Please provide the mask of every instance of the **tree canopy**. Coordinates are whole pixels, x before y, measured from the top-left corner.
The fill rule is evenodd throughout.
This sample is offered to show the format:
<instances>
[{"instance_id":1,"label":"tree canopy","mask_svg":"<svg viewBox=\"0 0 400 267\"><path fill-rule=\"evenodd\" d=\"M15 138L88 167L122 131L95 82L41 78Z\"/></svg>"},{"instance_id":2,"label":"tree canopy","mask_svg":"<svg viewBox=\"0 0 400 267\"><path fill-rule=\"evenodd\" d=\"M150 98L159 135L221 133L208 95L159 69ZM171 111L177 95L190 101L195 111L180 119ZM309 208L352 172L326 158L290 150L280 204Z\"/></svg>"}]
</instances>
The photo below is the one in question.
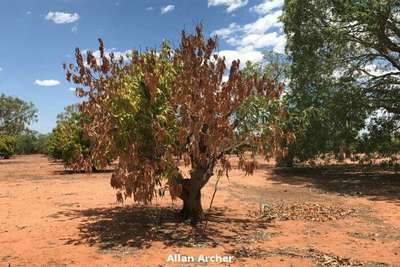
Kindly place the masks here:
<instances>
[{"instance_id":1,"label":"tree canopy","mask_svg":"<svg viewBox=\"0 0 400 267\"><path fill-rule=\"evenodd\" d=\"M60 160L64 163L65 168L75 171L91 171L98 170L99 166L96 159L93 155L92 150L92 143L88 136L87 137L82 126L83 115L79 110L78 105L70 105L65 108L65 111L57 116L57 125L47 139L46 146L48 156L53 159Z\"/></svg>"},{"instance_id":2,"label":"tree canopy","mask_svg":"<svg viewBox=\"0 0 400 267\"><path fill-rule=\"evenodd\" d=\"M0 98L0 157L9 158L17 152L17 137L24 133L28 132L28 127L30 123L36 120L37 116L37 110L34 105L30 102L26 102L16 97L7 96L1 93Z\"/></svg>"},{"instance_id":3,"label":"tree canopy","mask_svg":"<svg viewBox=\"0 0 400 267\"><path fill-rule=\"evenodd\" d=\"M392 113L400 113L400 10L400 0L343 1L331 0L314 1L286 0L282 19L288 39L287 50L293 61L291 83L296 88L311 88L327 86L332 83L337 84L342 84L354 83L363 88L365 94L371 103L377 108L383 108Z\"/></svg>"},{"instance_id":4,"label":"tree canopy","mask_svg":"<svg viewBox=\"0 0 400 267\"><path fill-rule=\"evenodd\" d=\"M252 173L256 165L255 158L256 153L263 152L267 155L283 153L280 148L281 139L286 138L274 119L283 114L280 105L275 105L256 122L256 128L250 130L246 129L246 124L237 113L243 103L253 94L264 98L266 103L272 106L279 98L283 90L283 86L277 86L273 80L255 75L250 76L240 70L240 61L234 61L229 71L229 80L223 83L223 77L226 72L225 60L216 54L217 43L215 38L206 39L203 35L202 27L198 26L194 35L182 32L180 46L173 50L167 43L163 43L159 52L149 50L144 52L132 51L129 63L111 54L105 54L103 43L100 39L100 61L90 51L84 54L77 48L76 53L76 65L65 65L67 79L77 84L77 95L84 99L80 109L88 118L83 125L86 133L94 141L93 152L102 164L106 164L105 152L109 152L117 157L118 165L112 176L111 185L118 190L117 196L119 200L132 196L135 201L147 203L157 194L162 195L166 188L163 181L168 181L168 188L172 196L182 198L184 205L181 214L186 218L199 219L202 213L201 202L201 190L215 172L219 175L227 174L231 167L229 154L238 147L245 144L251 147L250 156L242 150L237 150L241 168L248 173ZM191 168L189 177L185 177L179 168L181 160Z\"/></svg>"},{"instance_id":5,"label":"tree canopy","mask_svg":"<svg viewBox=\"0 0 400 267\"><path fill-rule=\"evenodd\" d=\"M18 98L4 95L5 94L0 94L0 135L16 136L22 133L26 130L30 123L37 119L37 110L34 105L30 102L26 102Z\"/></svg>"},{"instance_id":6,"label":"tree canopy","mask_svg":"<svg viewBox=\"0 0 400 267\"><path fill-rule=\"evenodd\" d=\"M17 155L39 154L46 154L47 152L47 143L49 135L47 134L42 134L36 131L32 130L27 130L22 134L15 137L16 147L15 151Z\"/></svg>"},{"instance_id":7,"label":"tree canopy","mask_svg":"<svg viewBox=\"0 0 400 267\"><path fill-rule=\"evenodd\" d=\"M16 143L15 138L14 138L10 136L1 136L0 134L0 158L2 158L9 159L15 152L16 147Z\"/></svg>"},{"instance_id":8,"label":"tree canopy","mask_svg":"<svg viewBox=\"0 0 400 267\"><path fill-rule=\"evenodd\" d=\"M286 49L291 62L290 71L290 88L285 97L285 109L291 115L285 126L296 134L296 142L289 146L289 156L304 160L328 153L341 154L345 152L355 152L361 131L367 127L367 120L375 110L382 108L391 113L398 115L400 98L399 54L400 50L399 27L400 2L395 0L372 1L339 1L333 0L311 1L286 0L282 18L288 41Z\"/></svg>"}]
</instances>

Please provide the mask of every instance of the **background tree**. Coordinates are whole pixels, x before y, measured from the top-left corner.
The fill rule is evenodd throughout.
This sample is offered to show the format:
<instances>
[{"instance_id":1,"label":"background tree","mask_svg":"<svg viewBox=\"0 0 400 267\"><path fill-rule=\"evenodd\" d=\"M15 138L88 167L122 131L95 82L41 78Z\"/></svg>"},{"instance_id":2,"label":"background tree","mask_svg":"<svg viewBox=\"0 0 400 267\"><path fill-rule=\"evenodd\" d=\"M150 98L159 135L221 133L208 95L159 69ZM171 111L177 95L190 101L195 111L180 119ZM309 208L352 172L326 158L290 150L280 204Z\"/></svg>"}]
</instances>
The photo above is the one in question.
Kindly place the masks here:
<instances>
[{"instance_id":1,"label":"background tree","mask_svg":"<svg viewBox=\"0 0 400 267\"><path fill-rule=\"evenodd\" d=\"M252 63L248 62L242 72L252 75L256 74L260 77L265 75L282 83L288 83L281 102L277 102L286 112L287 116L281 117L280 126L286 133L294 133L295 139L293 137L291 144L281 144L289 150L283 157L277 159L278 166L293 166L293 162L295 158L300 161L304 161L328 153L332 153L341 154L345 152L350 152L350 148L355 148L358 136L359 130L363 128L367 113L366 99L363 94L362 90L358 87L351 87L342 83L342 87L346 85L346 90L342 90L339 86L332 84L313 90L306 90L300 87L293 91L290 85L292 64L287 56L269 51L264 53L265 55L263 62L259 63ZM262 101L253 96L251 99L247 100L241 112L249 117L257 111L268 112L262 106Z\"/></svg>"},{"instance_id":2,"label":"background tree","mask_svg":"<svg viewBox=\"0 0 400 267\"><path fill-rule=\"evenodd\" d=\"M369 154L372 152L378 153L380 157L385 157L393 155L400 151L400 121L398 117L392 115L387 113L377 114L371 117L365 132L360 136L357 150L362 153Z\"/></svg>"},{"instance_id":3,"label":"background tree","mask_svg":"<svg viewBox=\"0 0 400 267\"><path fill-rule=\"evenodd\" d=\"M37 110L31 102L26 102L18 98L7 96L1 93L0 98L0 157L7 159L11 157L16 151L17 142L16 138L28 130L28 125L32 122L36 120L36 116Z\"/></svg>"},{"instance_id":4,"label":"background tree","mask_svg":"<svg viewBox=\"0 0 400 267\"><path fill-rule=\"evenodd\" d=\"M14 138L10 136L1 136L0 134L0 158L8 159L13 155L15 154L15 149L16 143L15 138Z\"/></svg>"},{"instance_id":5,"label":"background tree","mask_svg":"<svg viewBox=\"0 0 400 267\"><path fill-rule=\"evenodd\" d=\"M65 108L65 112L58 115L57 118L57 125L53 130L46 143L47 153L50 158L61 160L63 161L65 168L74 170L75 171L96 171L99 167L91 151L92 144L89 138L85 134L81 122L83 118L82 114L79 110L77 105L72 105Z\"/></svg>"},{"instance_id":6,"label":"background tree","mask_svg":"<svg viewBox=\"0 0 400 267\"><path fill-rule=\"evenodd\" d=\"M246 128L252 128L252 126L256 126L260 119L264 118L266 114L272 113L277 109L285 109L286 111L284 116L275 117L278 119L275 123L279 124L281 129L287 133L288 138L282 140L282 148L285 153L282 153L281 156L276 158L278 166L283 165L292 165L293 157L293 151L288 149L289 144L292 145L296 139L293 133L299 128L292 127L288 127L293 125L294 114L288 113L294 111L288 107L289 103L287 100L287 95L283 94L281 98L272 103L271 101L265 101L265 98L254 95L245 100L239 109L237 113L240 120L246 123ZM285 93L290 92L290 86L288 86L290 79L290 70L291 64L290 60L286 55L270 51L265 51L262 62L253 63L247 61L242 73L250 77L255 74L259 77L267 77L275 81L277 86L285 85ZM265 144L267 148L269 144Z\"/></svg>"},{"instance_id":7,"label":"background tree","mask_svg":"<svg viewBox=\"0 0 400 267\"><path fill-rule=\"evenodd\" d=\"M296 140L289 148L287 164L292 164L294 158L305 160L327 153L335 153L339 158L355 149L360 131L366 127L366 120L374 110L381 108L396 113L400 102L398 58L399 46L399 1L336 1L332 0L310 1L286 0L282 19L288 39L287 51L291 60L290 75L290 89L285 98L285 107L291 118L287 124L289 130L295 132Z\"/></svg>"},{"instance_id":8,"label":"background tree","mask_svg":"<svg viewBox=\"0 0 400 267\"><path fill-rule=\"evenodd\" d=\"M37 110L34 105L30 102L26 102L18 98L7 96L1 93L0 98L0 135L16 136L22 133L26 130L30 123L34 122L37 118Z\"/></svg>"},{"instance_id":9,"label":"background tree","mask_svg":"<svg viewBox=\"0 0 400 267\"><path fill-rule=\"evenodd\" d=\"M242 72L250 77L255 74L261 77L265 76L274 81L277 87L282 84L288 85L290 77L290 70L291 64L290 60L286 55L272 51L263 51L263 61L254 63L250 61L246 62ZM289 90L287 86L285 86L285 90Z\"/></svg>"},{"instance_id":10,"label":"background tree","mask_svg":"<svg viewBox=\"0 0 400 267\"><path fill-rule=\"evenodd\" d=\"M16 145L16 151L15 149L16 154L22 155L35 154L47 154L47 143L49 135L47 134L42 134L36 131L30 130L26 130L25 133L19 135L15 137Z\"/></svg>"},{"instance_id":11,"label":"background tree","mask_svg":"<svg viewBox=\"0 0 400 267\"><path fill-rule=\"evenodd\" d=\"M376 108L383 108L392 113L399 114L400 110L400 61L399 57L400 49L400 0L342 1L331 0L313 1L285 0L283 19L284 29L288 37L288 43L287 48L293 60L292 71L292 83L297 87L321 87L326 82L347 82L355 83L363 88L365 93Z\"/></svg>"},{"instance_id":12,"label":"background tree","mask_svg":"<svg viewBox=\"0 0 400 267\"><path fill-rule=\"evenodd\" d=\"M354 87L339 88L332 85L325 88L319 88L305 94L302 90L294 91L290 90L284 97L284 106L286 111L289 115L289 119L284 122L284 129L294 133L296 137L296 141L288 145L289 150L287 156L281 163L287 166L293 166L294 159L304 161L331 153L335 154L338 159L343 159L344 155L349 155L355 151L355 145L357 144L360 131L365 128L365 124L371 109L365 96L360 88Z\"/></svg>"},{"instance_id":13,"label":"background tree","mask_svg":"<svg viewBox=\"0 0 400 267\"><path fill-rule=\"evenodd\" d=\"M242 152L238 152L240 167L248 173L252 173L256 165L255 156L257 152L276 154L280 152L280 139L285 137L272 118L278 116L280 110L268 115L258 125L257 130L245 131L237 113L239 108L250 95L257 94L272 102L279 98L284 89L265 77L249 76L239 70L239 61L232 62L228 82L221 82L226 71L225 60L215 55L216 38L204 39L200 25L194 35L182 33L180 46L173 51L165 42L159 53L151 50L141 53L132 50L131 61L127 63L111 54L105 54L102 40L99 49L101 58L99 62L90 51L84 57L78 48L76 52L76 65L65 66L68 79L78 84L77 94L85 99L80 109L88 118L84 125L85 131L95 142L93 152L100 157L108 150L118 157L118 165L112 176L111 185L118 190L117 197L120 200L131 196L136 201L148 203L157 193L162 195L164 190L163 181L168 180L168 187L172 197L180 197L183 201L182 217L196 221L202 217L201 191L215 172L219 175L227 174L231 167L229 153L239 146L245 144L253 148L250 157ZM181 158L190 168L189 177L184 178L184 174L179 168ZM269 144L268 151L263 151L265 142Z\"/></svg>"}]
</instances>

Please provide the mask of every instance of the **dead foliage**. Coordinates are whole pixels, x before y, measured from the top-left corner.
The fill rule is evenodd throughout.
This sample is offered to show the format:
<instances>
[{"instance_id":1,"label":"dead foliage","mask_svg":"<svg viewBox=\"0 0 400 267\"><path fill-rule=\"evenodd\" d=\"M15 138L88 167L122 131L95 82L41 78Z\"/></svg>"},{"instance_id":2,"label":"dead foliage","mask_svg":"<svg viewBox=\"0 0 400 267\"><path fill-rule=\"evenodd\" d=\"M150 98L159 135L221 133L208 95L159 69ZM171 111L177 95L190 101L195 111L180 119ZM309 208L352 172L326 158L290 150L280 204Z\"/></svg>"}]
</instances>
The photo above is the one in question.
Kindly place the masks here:
<instances>
[{"instance_id":1,"label":"dead foliage","mask_svg":"<svg viewBox=\"0 0 400 267\"><path fill-rule=\"evenodd\" d=\"M284 203L274 204L263 204L260 213L260 218L268 220L279 220L283 221L290 220L298 220L311 221L322 222L343 219L347 217L355 215L356 211L355 209L350 209L340 206L331 206L308 202L302 203L296 203L288 205Z\"/></svg>"},{"instance_id":2,"label":"dead foliage","mask_svg":"<svg viewBox=\"0 0 400 267\"><path fill-rule=\"evenodd\" d=\"M283 84L278 84L265 75L248 75L241 71L239 60L233 61L228 69L224 58L217 54L217 38L206 38L203 34L203 29L200 24L193 35L182 31L180 45L173 50L168 43L163 43L160 51L150 50L143 52L132 50L128 61L116 57L113 53L107 54L103 42L99 40L100 59L96 58L92 52L83 52L76 48L76 64L64 65L67 80L76 84L76 95L83 99L80 109L87 119L82 122L86 135L94 142L92 153L102 167L108 164L105 155L110 154L119 161L112 176L111 186L117 190L117 200L122 201L131 196L137 202L148 203L156 196L163 196L166 189L171 189L172 196L181 198L184 202L183 217L200 217L202 213L200 191L213 175L227 175L231 167L229 154L236 153L240 161L240 167L247 174L252 174L257 165L255 155L263 154L267 157L282 155L285 151L280 147L283 141L289 142L294 138L279 127L278 119L286 115L279 101L284 88ZM251 122L253 127L249 131L247 118L239 121L238 110L252 97L256 97L265 103L265 111L263 117ZM190 166L190 178L185 180L179 169L180 161ZM245 156L244 150L236 149L244 146L252 150L251 157ZM223 80L224 75L228 75L227 81Z\"/></svg>"},{"instance_id":3,"label":"dead foliage","mask_svg":"<svg viewBox=\"0 0 400 267\"><path fill-rule=\"evenodd\" d=\"M325 267L356 267L360 266L375 267L382 267L389 266L388 264L379 262L361 261L328 253L312 248L304 249L300 249L292 247L286 247L278 248L270 250L264 250L260 248L249 249L242 247L243 248L235 249L229 251L230 254L236 256L234 257L238 259L245 258L250 258L263 259L271 257L278 257L301 258L309 259L313 262L318 266Z\"/></svg>"}]
</instances>

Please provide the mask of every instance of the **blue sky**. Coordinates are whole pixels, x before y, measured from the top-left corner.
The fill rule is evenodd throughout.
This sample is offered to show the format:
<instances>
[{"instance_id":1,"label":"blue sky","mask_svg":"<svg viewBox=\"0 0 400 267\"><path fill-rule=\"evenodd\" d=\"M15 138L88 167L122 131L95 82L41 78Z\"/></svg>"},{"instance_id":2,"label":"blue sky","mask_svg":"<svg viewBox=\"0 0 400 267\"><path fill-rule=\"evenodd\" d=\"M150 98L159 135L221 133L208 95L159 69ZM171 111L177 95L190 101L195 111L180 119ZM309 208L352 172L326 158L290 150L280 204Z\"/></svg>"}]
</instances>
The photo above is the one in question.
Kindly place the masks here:
<instances>
[{"instance_id":1,"label":"blue sky","mask_svg":"<svg viewBox=\"0 0 400 267\"><path fill-rule=\"evenodd\" d=\"M18 97L24 100L33 102L39 111L38 121L30 127L43 133L50 132L55 125L57 114L63 111L65 106L77 102L77 98L70 89L73 85L66 81L61 64L73 62L73 53L75 48L96 50L98 37L104 40L106 48L118 52L123 52L133 48L140 49L157 48L163 39L167 39L177 46L179 39L179 33L184 29L191 32L198 21L204 23L206 34L217 34L220 38L219 53L230 61L236 59L256 61L262 60L261 50L273 50L283 52L286 39L282 32L282 25L278 22L283 0L137 0L0 0L0 9L0 93Z\"/></svg>"}]
</instances>

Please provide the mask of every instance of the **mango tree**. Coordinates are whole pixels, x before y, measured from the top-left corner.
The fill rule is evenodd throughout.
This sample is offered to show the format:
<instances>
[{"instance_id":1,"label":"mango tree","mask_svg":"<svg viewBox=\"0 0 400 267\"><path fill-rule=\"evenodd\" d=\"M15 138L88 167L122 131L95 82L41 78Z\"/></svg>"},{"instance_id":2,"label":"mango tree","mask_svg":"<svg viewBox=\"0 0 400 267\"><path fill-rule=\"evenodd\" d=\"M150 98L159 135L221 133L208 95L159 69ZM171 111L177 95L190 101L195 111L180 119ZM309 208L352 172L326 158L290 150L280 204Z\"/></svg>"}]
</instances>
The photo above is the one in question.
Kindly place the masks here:
<instances>
[{"instance_id":1,"label":"mango tree","mask_svg":"<svg viewBox=\"0 0 400 267\"><path fill-rule=\"evenodd\" d=\"M101 164L107 164L106 155L110 153L116 156L118 164L111 178L111 184L117 191L117 199L122 201L130 196L137 202L149 203L156 195L164 195L165 190L169 189L171 197L183 199L183 208L179 214L185 219L191 219L195 222L202 218L201 191L213 175L227 175L231 168L232 151L239 159L239 167L248 174L252 173L256 166L256 153L262 153L271 156L281 153L280 145L286 137L279 128L275 118L282 115L282 110L278 102L284 86L276 86L275 82L264 76L248 75L240 70L240 61L233 61L228 73L225 60L216 53L217 43L215 38L206 39L203 35L202 26L197 26L195 35L182 32L180 46L173 50L165 41L162 45L160 51L149 50L144 52L133 50L129 56L129 61L106 53L101 39L99 49L100 58L96 58L93 52L82 52L76 48L76 64L65 65L67 80L74 82L77 86L76 94L83 99L80 109L87 118L83 124L86 133L94 142L92 153L101 160ZM272 107L266 112L255 112L246 116L238 116L237 111L248 98L255 95ZM186 178L180 168L182 160L190 169L190 174ZM246 144L247 150L235 149ZM227 74L230 78L224 83L223 76Z\"/></svg>"},{"instance_id":2,"label":"mango tree","mask_svg":"<svg viewBox=\"0 0 400 267\"><path fill-rule=\"evenodd\" d=\"M86 172L94 171L98 169L97 161L91 152L92 143L89 137L87 137L80 121L84 119L82 114L79 110L77 105L72 105L65 108L65 112L58 115L57 125L53 130L48 139L46 144L48 156L53 159L60 160L64 163L65 168L70 169L77 172L82 171L88 171Z\"/></svg>"}]
</instances>

